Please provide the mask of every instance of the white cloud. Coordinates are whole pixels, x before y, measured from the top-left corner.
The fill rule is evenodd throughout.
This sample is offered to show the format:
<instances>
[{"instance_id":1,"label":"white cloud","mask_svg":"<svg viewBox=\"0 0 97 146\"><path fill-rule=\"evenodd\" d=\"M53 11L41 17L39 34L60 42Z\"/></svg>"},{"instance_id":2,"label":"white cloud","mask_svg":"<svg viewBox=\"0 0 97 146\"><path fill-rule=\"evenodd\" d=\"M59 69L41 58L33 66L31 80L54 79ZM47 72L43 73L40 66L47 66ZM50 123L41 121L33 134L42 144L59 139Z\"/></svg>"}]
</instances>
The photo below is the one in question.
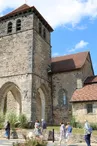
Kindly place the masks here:
<instances>
[{"instance_id":1,"label":"white cloud","mask_svg":"<svg viewBox=\"0 0 97 146\"><path fill-rule=\"evenodd\" d=\"M55 27L66 24L72 24L72 26L74 26L80 22L84 17L94 18L97 17L97 0L59 0L28 0L28 4L31 6L32 5L34 5L44 17L49 23L51 26L55 28ZM3 10L7 8L15 8L21 5L26 1L24 0L0 0L0 13L2 14Z\"/></svg>"},{"instance_id":2,"label":"white cloud","mask_svg":"<svg viewBox=\"0 0 97 146\"><path fill-rule=\"evenodd\" d=\"M59 56L59 53L54 53L53 52L52 57L56 57Z\"/></svg>"},{"instance_id":3,"label":"white cloud","mask_svg":"<svg viewBox=\"0 0 97 146\"><path fill-rule=\"evenodd\" d=\"M74 48L71 49L67 52L73 52L80 49L84 48L90 43L83 41L85 40L81 40L80 42L76 44Z\"/></svg>"}]
</instances>

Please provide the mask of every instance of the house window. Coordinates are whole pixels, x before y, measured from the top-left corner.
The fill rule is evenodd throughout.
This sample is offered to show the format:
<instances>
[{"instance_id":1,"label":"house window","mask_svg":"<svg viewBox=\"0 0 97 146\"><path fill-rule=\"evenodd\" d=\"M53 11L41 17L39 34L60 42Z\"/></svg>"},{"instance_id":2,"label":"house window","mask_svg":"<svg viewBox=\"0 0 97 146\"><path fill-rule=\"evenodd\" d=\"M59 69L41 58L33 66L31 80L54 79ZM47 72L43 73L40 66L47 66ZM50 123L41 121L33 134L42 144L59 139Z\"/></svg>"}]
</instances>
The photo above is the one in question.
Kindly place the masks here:
<instances>
[{"instance_id":1,"label":"house window","mask_svg":"<svg viewBox=\"0 0 97 146\"><path fill-rule=\"evenodd\" d=\"M67 100L66 93L64 90L65 89L60 89L58 93L58 104L61 106L63 106L67 104Z\"/></svg>"},{"instance_id":2,"label":"house window","mask_svg":"<svg viewBox=\"0 0 97 146\"><path fill-rule=\"evenodd\" d=\"M87 115L89 113L93 113L93 105L91 104L87 104Z\"/></svg>"},{"instance_id":3,"label":"house window","mask_svg":"<svg viewBox=\"0 0 97 146\"><path fill-rule=\"evenodd\" d=\"M9 22L8 24L7 33L11 33L12 31L12 22Z\"/></svg>"},{"instance_id":4,"label":"house window","mask_svg":"<svg viewBox=\"0 0 97 146\"><path fill-rule=\"evenodd\" d=\"M40 36L42 32L42 26L40 22L39 24L39 32Z\"/></svg>"},{"instance_id":5,"label":"house window","mask_svg":"<svg viewBox=\"0 0 97 146\"><path fill-rule=\"evenodd\" d=\"M44 27L43 32L43 38L46 39L46 31Z\"/></svg>"},{"instance_id":6,"label":"house window","mask_svg":"<svg viewBox=\"0 0 97 146\"><path fill-rule=\"evenodd\" d=\"M20 31L21 29L21 20L19 18L16 22L16 31Z\"/></svg>"}]
</instances>

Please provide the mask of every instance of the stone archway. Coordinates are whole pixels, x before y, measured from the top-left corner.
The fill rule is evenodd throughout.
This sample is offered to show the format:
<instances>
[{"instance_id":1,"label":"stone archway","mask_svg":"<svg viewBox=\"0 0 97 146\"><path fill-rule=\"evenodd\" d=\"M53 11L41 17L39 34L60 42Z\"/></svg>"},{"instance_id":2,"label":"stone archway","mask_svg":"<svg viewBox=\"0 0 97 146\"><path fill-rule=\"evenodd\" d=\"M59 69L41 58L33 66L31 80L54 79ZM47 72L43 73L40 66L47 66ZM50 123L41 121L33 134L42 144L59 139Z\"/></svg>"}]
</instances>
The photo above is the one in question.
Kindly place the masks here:
<instances>
[{"instance_id":1,"label":"stone archway","mask_svg":"<svg viewBox=\"0 0 97 146\"><path fill-rule=\"evenodd\" d=\"M37 92L36 99L36 116L38 120L45 119L45 95L42 89L40 87Z\"/></svg>"},{"instance_id":2,"label":"stone archway","mask_svg":"<svg viewBox=\"0 0 97 146\"><path fill-rule=\"evenodd\" d=\"M0 92L0 110L5 114L11 112L13 112L17 114L18 116L20 114L22 110L21 101L21 97L20 90L17 85L12 82L8 82L6 83L1 87Z\"/></svg>"}]
</instances>

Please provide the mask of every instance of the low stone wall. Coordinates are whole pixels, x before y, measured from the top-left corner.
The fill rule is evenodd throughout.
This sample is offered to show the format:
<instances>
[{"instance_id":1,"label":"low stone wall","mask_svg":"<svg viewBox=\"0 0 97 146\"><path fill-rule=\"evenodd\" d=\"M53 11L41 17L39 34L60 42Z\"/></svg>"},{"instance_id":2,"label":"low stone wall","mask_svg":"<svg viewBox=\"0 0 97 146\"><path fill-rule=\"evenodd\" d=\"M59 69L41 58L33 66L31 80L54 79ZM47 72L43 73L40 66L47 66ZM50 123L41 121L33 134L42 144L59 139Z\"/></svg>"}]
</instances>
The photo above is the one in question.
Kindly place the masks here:
<instances>
[{"instance_id":1,"label":"low stone wall","mask_svg":"<svg viewBox=\"0 0 97 146\"><path fill-rule=\"evenodd\" d=\"M78 143L85 142L84 135L80 134L72 134L70 140L72 143ZM22 135L26 135L26 137L29 132L33 132L33 129L27 130L29 129L16 129L16 132L18 136L18 139L24 139L24 136ZM96 137L93 133L91 136L91 142L93 143L97 143L97 135ZM54 140L57 141L59 140L60 133L59 132L55 132L54 135ZM4 130L0 130L0 138L3 138L4 136L5 131ZM49 131L47 130L44 136L44 139L47 140L48 140ZM12 138L12 134L11 137L9 138ZM12 133L12 130L11 131Z\"/></svg>"}]
</instances>

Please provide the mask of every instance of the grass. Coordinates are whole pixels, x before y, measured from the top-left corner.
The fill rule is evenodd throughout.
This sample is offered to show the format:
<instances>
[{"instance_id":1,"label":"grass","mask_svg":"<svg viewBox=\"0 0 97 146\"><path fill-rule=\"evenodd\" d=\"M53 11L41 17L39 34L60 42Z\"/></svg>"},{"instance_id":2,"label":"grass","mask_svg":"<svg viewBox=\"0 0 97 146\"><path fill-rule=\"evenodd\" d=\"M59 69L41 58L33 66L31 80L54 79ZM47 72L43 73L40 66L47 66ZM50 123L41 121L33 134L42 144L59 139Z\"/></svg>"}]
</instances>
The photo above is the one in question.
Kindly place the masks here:
<instances>
[{"instance_id":1,"label":"grass","mask_svg":"<svg viewBox=\"0 0 97 146\"><path fill-rule=\"evenodd\" d=\"M73 128L73 134L84 134L84 129L80 128ZM60 126L48 126L47 130L48 129L49 130L53 130L54 128L54 131L59 132L60 128ZM93 135L97 135L97 130L93 130Z\"/></svg>"}]
</instances>

